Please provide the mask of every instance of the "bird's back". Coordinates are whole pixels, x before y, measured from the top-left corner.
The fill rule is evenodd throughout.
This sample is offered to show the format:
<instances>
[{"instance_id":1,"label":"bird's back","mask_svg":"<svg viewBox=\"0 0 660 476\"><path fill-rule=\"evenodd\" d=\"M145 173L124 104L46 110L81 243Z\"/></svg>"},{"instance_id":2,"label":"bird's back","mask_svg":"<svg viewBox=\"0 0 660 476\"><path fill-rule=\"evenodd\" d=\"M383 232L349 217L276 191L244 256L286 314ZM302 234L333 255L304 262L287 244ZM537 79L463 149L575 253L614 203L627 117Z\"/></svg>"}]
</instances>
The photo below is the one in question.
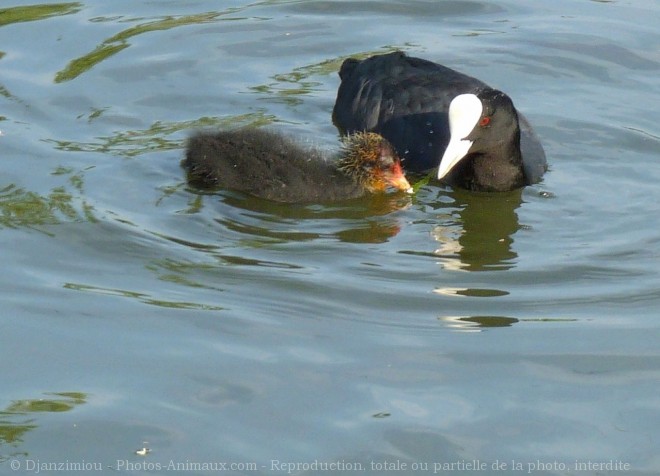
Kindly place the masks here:
<instances>
[{"instance_id":1,"label":"bird's back","mask_svg":"<svg viewBox=\"0 0 660 476\"><path fill-rule=\"evenodd\" d=\"M374 56L361 61L349 59L342 64L339 74L341 81L335 106L333 112L333 117L338 126L350 130L361 130L375 128L378 122L384 122L398 115L417 114L432 111L447 111L451 100L459 94L470 93L488 86L479 80L431 61L407 56L401 52L395 52L390 54Z\"/></svg>"},{"instance_id":2,"label":"bird's back","mask_svg":"<svg viewBox=\"0 0 660 476\"><path fill-rule=\"evenodd\" d=\"M186 156L182 164L187 170L190 182L198 186L232 189L272 200L284 202L310 202L332 200L357 196L363 192L359 186L338 171L332 162L327 162L317 149L305 149L289 139L273 132L252 128L245 128L231 131L209 132L198 133L188 140Z\"/></svg>"},{"instance_id":3,"label":"bird's back","mask_svg":"<svg viewBox=\"0 0 660 476\"><path fill-rule=\"evenodd\" d=\"M364 130L380 133L392 143L401 157L407 170L422 171L438 165L439 158L449 142L448 108L452 99L459 94L475 91L486 86L481 81L438 64L418 58L411 58L400 52L375 56L362 61L349 59L344 62L339 73L341 82L333 112L333 121L343 134Z\"/></svg>"}]
</instances>

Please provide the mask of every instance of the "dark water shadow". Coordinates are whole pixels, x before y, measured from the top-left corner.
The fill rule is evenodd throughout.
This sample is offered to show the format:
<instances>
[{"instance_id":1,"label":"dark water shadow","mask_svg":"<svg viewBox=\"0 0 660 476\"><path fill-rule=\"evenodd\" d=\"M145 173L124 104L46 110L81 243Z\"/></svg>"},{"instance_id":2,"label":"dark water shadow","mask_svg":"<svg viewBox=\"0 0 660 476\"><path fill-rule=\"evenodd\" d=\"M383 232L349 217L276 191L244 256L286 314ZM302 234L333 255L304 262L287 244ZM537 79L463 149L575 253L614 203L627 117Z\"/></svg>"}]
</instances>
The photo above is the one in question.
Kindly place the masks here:
<instances>
[{"instance_id":1,"label":"dark water shadow","mask_svg":"<svg viewBox=\"0 0 660 476\"><path fill-rule=\"evenodd\" d=\"M398 193L368 195L360 198L327 204L285 204L238 193L224 191L219 194L222 206L229 206L240 213L240 221L228 216L223 216L220 209L216 222L227 228L244 234L284 241L305 241L323 238L333 238L343 242L360 243L377 243L386 242L400 232L402 223L392 214L411 205L411 197Z\"/></svg>"},{"instance_id":2,"label":"dark water shadow","mask_svg":"<svg viewBox=\"0 0 660 476\"><path fill-rule=\"evenodd\" d=\"M512 248L513 235L521 228L516 211L522 202L522 189L504 193L476 193L458 189L445 191L440 189L436 197L425 203L441 221L433 227L432 236L438 243L438 248L431 253L422 253L414 251L401 251L410 254L427 254L435 259L439 258L444 269L458 269L468 271L483 271L506 270L515 266L518 255Z\"/></svg>"},{"instance_id":3,"label":"dark water shadow","mask_svg":"<svg viewBox=\"0 0 660 476\"><path fill-rule=\"evenodd\" d=\"M462 226L462 232L458 240L460 247L458 254L464 270L479 271L498 269L503 270L514 267L517 254L512 248L513 236L520 228L518 217L515 211L522 203L522 189L508 193L471 193L457 190L452 193L460 210L458 214L459 222Z\"/></svg>"}]
</instances>

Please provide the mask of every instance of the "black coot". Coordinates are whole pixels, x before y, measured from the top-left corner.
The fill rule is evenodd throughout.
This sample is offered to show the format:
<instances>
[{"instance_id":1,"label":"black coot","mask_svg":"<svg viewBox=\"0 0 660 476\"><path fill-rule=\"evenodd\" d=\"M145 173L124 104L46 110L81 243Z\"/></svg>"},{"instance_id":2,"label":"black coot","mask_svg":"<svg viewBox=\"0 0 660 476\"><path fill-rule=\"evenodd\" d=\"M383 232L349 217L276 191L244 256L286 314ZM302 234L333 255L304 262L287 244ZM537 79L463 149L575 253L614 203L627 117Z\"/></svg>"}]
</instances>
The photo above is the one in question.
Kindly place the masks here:
<instances>
[{"instance_id":1,"label":"black coot","mask_svg":"<svg viewBox=\"0 0 660 476\"><path fill-rule=\"evenodd\" d=\"M187 170L189 183L196 186L225 188L236 190L275 201L291 203L303 203L335 201L358 197L368 192L380 192L392 187L409 192L411 188L403 173L400 161L393 147L384 139L376 133L354 133L345 138L338 160L334 161L326 160L320 152L314 149L305 149L286 137L266 130L250 128L209 133L204 131L193 136L187 141L186 156L181 165Z\"/></svg>"},{"instance_id":2,"label":"black coot","mask_svg":"<svg viewBox=\"0 0 660 476\"><path fill-rule=\"evenodd\" d=\"M439 166L438 177L451 185L471 190L490 191L507 191L537 182L546 170L546 160L543 148L528 122L515 108L509 97L479 80L430 61L407 56L401 52L374 56L363 60L347 59L342 65L339 73L341 82L333 112L333 121L343 135L359 131L371 131L381 134L396 148L407 171L425 171Z\"/></svg>"}]
</instances>

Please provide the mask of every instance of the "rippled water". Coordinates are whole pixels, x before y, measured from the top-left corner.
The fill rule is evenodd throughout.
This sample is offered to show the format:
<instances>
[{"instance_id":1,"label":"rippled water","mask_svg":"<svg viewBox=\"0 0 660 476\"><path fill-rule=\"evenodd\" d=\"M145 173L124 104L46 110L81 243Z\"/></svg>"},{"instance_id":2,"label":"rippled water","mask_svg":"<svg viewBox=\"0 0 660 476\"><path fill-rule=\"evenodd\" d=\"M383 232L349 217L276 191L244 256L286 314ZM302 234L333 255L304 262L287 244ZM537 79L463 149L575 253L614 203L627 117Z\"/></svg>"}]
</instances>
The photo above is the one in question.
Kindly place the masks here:
<instances>
[{"instance_id":1,"label":"rippled water","mask_svg":"<svg viewBox=\"0 0 660 476\"><path fill-rule=\"evenodd\" d=\"M98 1L34 4L12 0L0 7L0 224L3 316L0 322L0 474L35 473L39 464L76 463L137 474L167 472L173 464L192 474L354 474L488 474L615 474L656 475L660 470L657 448L660 435L660 281L658 81L660 54L658 2L559 1L550 3L514 1L270 1L247 3L209 1ZM192 129L264 124L314 146L334 151L339 140L330 118L342 60L396 49L444 63L507 91L538 130L551 166L542 183L508 194L472 194L431 183L412 197L374 197L333 205L279 205L229 192L202 193L186 186L179 164L183 142Z\"/></svg>"}]
</instances>

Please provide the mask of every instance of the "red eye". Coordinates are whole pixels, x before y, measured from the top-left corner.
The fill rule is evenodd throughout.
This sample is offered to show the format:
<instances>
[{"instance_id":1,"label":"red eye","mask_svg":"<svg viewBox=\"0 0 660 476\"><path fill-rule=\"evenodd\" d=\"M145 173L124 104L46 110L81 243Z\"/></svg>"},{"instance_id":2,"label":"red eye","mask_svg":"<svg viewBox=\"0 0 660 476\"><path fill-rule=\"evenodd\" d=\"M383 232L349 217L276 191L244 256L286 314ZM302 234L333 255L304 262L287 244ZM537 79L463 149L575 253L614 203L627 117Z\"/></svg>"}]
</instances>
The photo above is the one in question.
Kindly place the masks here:
<instances>
[{"instance_id":1,"label":"red eye","mask_svg":"<svg viewBox=\"0 0 660 476\"><path fill-rule=\"evenodd\" d=\"M491 120L490 116L485 116L480 120L479 125L482 127L488 126Z\"/></svg>"}]
</instances>

